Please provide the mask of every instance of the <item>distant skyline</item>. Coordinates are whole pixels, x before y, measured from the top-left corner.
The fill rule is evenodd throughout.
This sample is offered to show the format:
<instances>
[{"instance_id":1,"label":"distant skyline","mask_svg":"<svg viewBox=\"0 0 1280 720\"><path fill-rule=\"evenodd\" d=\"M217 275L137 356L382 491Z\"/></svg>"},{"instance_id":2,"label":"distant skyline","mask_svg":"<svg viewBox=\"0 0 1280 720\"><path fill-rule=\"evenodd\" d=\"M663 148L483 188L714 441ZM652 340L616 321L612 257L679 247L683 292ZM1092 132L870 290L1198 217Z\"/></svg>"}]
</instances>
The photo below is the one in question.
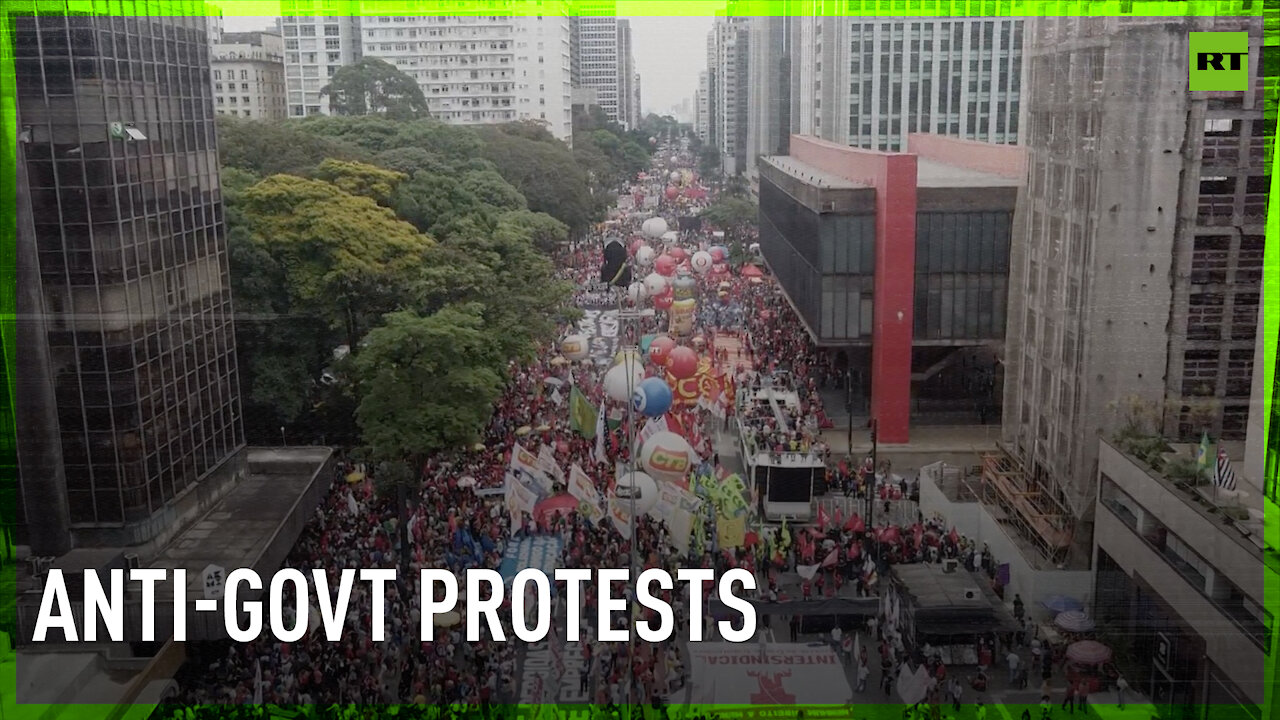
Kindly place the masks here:
<instances>
[{"instance_id":1,"label":"distant skyline","mask_svg":"<svg viewBox=\"0 0 1280 720\"><path fill-rule=\"evenodd\" d=\"M667 114L674 105L694 96L699 72L706 69L706 37L714 22L714 17L632 17L627 18L631 21L635 66L641 77L641 108L643 114ZM225 30L233 32L255 31L275 28L276 17L260 16L229 16L224 19Z\"/></svg>"}]
</instances>

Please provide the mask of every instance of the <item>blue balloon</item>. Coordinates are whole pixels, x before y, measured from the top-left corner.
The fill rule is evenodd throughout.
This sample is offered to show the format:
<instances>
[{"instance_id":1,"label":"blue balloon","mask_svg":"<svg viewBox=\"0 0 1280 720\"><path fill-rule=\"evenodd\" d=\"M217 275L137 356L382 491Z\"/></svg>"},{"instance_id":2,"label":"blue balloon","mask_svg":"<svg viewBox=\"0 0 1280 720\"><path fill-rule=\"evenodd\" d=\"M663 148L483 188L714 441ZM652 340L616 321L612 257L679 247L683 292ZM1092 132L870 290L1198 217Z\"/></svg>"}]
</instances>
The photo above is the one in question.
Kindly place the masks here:
<instances>
[{"instance_id":1,"label":"blue balloon","mask_svg":"<svg viewBox=\"0 0 1280 720\"><path fill-rule=\"evenodd\" d=\"M656 377L651 377L643 380L636 389L632 398L632 406L635 411L652 418L660 417L670 409L673 401L672 391L665 381Z\"/></svg>"}]
</instances>

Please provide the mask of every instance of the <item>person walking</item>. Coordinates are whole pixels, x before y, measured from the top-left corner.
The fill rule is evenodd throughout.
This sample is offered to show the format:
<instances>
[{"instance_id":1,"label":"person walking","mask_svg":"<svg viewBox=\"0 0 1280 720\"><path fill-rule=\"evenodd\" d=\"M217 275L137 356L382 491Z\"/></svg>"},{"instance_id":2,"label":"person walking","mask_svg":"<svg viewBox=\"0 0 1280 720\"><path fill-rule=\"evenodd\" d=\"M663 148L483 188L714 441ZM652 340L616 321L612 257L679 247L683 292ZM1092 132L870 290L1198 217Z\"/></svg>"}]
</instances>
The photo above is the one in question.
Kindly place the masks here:
<instances>
[{"instance_id":1,"label":"person walking","mask_svg":"<svg viewBox=\"0 0 1280 720\"><path fill-rule=\"evenodd\" d=\"M1120 710L1124 710L1125 704L1125 693L1128 688L1128 684L1123 675L1119 675L1116 680L1117 694L1117 705Z\"/></svg>"},{"instance_id":2,"label":"person walking","mask_svg":"<svg viewBox=\"0 0 1280 720\"><path fill-rule=\"evenodd\" d=\"M1066 686L1064 699L1060 708L1067 710L1070 714L1074 714L1075 710L1076 685L1069 681Z\"/></svg>"},{"instance_id":3,"label":"person walking","mask_svg":"<svg viewBox=\"0 0 1280 720\"><path fill-rule=\"evenodd\" d=\"M1007 657L1007 662L1009 673L1009 678L1008 683L1012 688L1017 680L1018 671L1021 663L1021 659L1017 652L1011 649Z\"/></svg>"},{"instance_id":4,"label":"person walking","mask_svg":"<svg viewBox=\"0 0 1280 720\"><path fill-rule=\"evenodd\" d=\"M796 615L793 615L790 622L790 637L792 643L796 643L798 639L800 624L800 616Z\"/></svg>"},{"instance_id":5,"label":"person walking","mask_svg":"<svg viewBox=\"0 0 1280 720\"><path fill-rule=\"evenodd\" d=\"M866 688L866 683L870 672L866 658L864 657L859 662L857 672L857 693L863 693Z\"/></svg>"},{"instance_id":6,"label":"person walking","mask_svg":"<svg viewBox=\"0 0 1280 720\"><path fill-rule=\"evenodd\" d=\"M1077 693L1076 706L1083 712L1088 713L1087 709L1089 693L1089 686L1087 681L1082 679L1079 683Z\"/></svg>"},{"instance_id":7,"label":"person walking","mask_svg":"<svg viewBox=\"0 0 1280 720\"><path fill-rule=\"evenodd\" d=\"M950 691L954 712L960 712L963 692L963 686L958 678L952 678L950 685Z\"/></svg>"}]
</instances>

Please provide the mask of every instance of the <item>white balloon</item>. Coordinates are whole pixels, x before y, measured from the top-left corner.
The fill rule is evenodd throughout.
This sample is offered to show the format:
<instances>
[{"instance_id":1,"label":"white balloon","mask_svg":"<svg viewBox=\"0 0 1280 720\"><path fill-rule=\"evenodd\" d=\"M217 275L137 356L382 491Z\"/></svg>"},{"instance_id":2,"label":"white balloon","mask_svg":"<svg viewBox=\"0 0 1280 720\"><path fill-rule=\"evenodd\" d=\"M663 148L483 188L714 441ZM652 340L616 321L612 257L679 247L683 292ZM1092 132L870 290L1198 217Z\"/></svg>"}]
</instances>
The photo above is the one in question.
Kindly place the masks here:
<instances>
[{"instance_id":1,"label":"white balloon","mask_svg":"<svg viewBox=\"0 0 1280 720\"><path fill-rule=\"evenodd\" d=\"M662 217L653 217L645 221L642 226L642 233L648 237L655 239L661 238L668 230L667 222Z\"/></svg>"},{"instance_id":2,"label":"white balloon","mask_svg":"<svg viewBox=\"0 0 1280 720\"><path fill-rule=\"evenodd\" d=\"M656 478L670 482L677 482L683 479L693 467L693 452L686 440L675 432L661 431L648 438L642 447L639 457L642 467Z\"/></svg>"},{"instance_id":3,"label":"white balloon","mask_svg":"<svg viewBox=\"0 0 1280 720\"><path fill-rule=\"evenodd\" d=\"M667 278L657 273L651 273L644 279L643 283L650 297L654 297L662 294L665 290L668 283Z\"/></svg>"},{"instance_id":4,"label":"white balloon","mask_svg":"<svg viewBox=\"0 0 1280 720\"><path fill-rule=\"evenodd\" d=\"M758 243L752 243L749 247L749 251L753 254L760 255L761 251L760 244Z\"/></svg>"},{"instance_id":5,"label":"white balloon","mask_svg":"<svg viewBox=\"0 0 1280 720\"><path fill-rule=\"evenodd\" d=\"M619 476L615 492L618 504L622 509L631 512L634 504L634 512L637 516L651 512L657 504L658 498L658 488L656 480L648 474L638 471L625 471Z\"/></svg>"},{"instance_id":6,"label":"white balloon","mask_svg":"<svg viewBox=\"0 0 1280 720\"><path fill-rule=\"evenodd\" d=\"M635 255L636 263L643 267L647 267L653 264L656 255L655 250L651 247L646 245L639 248Z\"/></svg>"},{"instance_id":7,"label":"white balloon","mask_svg":"<svg viewBox=\"0 0 1280 720\"><path fill-rule=\"evenodd\" d=\"M629 402L636 388L643 378L643 372L640 366L633 361L626 361L614 366L605 375L603 384L606 395L611 399L617 402Z\"/></svg>"},{"instance_id":8,"label":"white balloon","mask_svg":"<svg viewBox=\"0 0 1280 720\"><path fill-rule=\"evenodd\" d=\"M628 298L635 304L639 304L645 300L648 296L647 290L643 282L638 281L630 284L628 288Z\"/></svg>"},{"instance_id":9,"label":"white balloon","mask_svg":"<svg viewBox=\"0 0 1280 720\"><path fill-rule=\"evenodd\" d=\"M565 337L561 344L561 352L568 360L579 361L587 358L589 353L589 341L584 335L578 334L572 334Z\"/></svg>"},{"instance_id":10,"label":"white balloon","mask_svg":"<svg viewBox=\"0 0 1280 720\"><path fill-rule=\"evenodd\" d=\"M701 275L706 273L710 270L714 263L713 259L709 253L705 251L697 251L692 256L690 260L690 265L694 272Z\"/></svg>"},{"instance_id":11,"label":"white balloon","mask_svg":"<svg viewBox=\"0 0 1280 720\"><path fill-rule=\"evenodd\" d=\"M670 174L670 179L673 181L678 181L681 177L680 171L672 171Z\"/></svg>"}]
</instances>

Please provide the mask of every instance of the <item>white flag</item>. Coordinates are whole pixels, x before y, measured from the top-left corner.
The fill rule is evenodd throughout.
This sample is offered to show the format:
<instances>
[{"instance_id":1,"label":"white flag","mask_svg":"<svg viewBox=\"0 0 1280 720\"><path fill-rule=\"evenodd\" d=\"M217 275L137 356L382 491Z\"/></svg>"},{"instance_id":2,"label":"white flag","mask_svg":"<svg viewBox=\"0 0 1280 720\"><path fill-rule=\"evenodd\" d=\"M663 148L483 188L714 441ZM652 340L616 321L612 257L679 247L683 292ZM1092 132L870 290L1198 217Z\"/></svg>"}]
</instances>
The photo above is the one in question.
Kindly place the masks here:
<instances>
[{"instance_id":1,"label":"white flag","mask_svg":"<svg viewBox=\"0 0 1280 720\"><path fill-rule=\"evenodd\" d=\"M606 409L603 399L597 415L597 420L595 434L595 447L594 452L596 461L600 463L606 462L606 448L604 439L606 431L606 422L605 417Z\"/></svg>"}]
</instances>

